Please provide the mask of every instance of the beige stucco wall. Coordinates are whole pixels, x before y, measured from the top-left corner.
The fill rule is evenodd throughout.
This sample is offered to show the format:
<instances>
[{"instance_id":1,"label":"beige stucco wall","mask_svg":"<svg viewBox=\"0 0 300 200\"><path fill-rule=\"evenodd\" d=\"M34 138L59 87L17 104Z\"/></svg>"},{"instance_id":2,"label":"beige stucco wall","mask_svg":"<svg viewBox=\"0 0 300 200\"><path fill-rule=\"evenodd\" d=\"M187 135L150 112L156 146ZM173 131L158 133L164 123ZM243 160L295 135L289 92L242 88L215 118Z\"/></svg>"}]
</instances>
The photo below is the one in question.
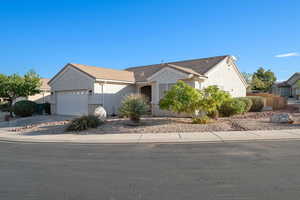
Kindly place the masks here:
<instances>
[{"instance_id":1,"label":"beige stucco wall","mask_svg":"<svg viewBox=\"0 0 300 200\"><path fill-rule=\"evenodd\" d=\"M157 105L159 101L159 84L174 83L175 83L179 80L188 78L188 75L177 70L175 70L171 68L165 68L151 78L149 81L152 82L152 104Z\"/></svg>"},{"instance_id":2,"label":"beige stucco wall","mask_svg":"<svg viewBox=\"0 0 300 200\"><path fill-rule=\"evenodd\" d=\"M108 114L114 114L118 113L118 110L120 106L122 99L127 95L131 93L136 93L136 89L135 85L131 84L117 83L112 83L110 82L106 83L100 82L95 84L94 90L95 94L91 97L90 104L98 104L103 105Z\"/></svg>"},{"instance_id":3,"label":"beige stucco wall","mask_svg":"<svg viewBox=\"0 0 300 200\"><path fill-rule=\"evenodd\" d=\"M234 65L230 63L229 64L224 60L221 62L207 73L208 74L204 74L208 77L203 83L203 87L206 87L211 85L215 85L219 86L219 88L228 92L234 97L241 97L246 96L246 86L242 80L241 76L240 78L240 73L236 70Z\"/></svg>"},{"instance_id":4,"label":"beige stucco wall","mask_svg":"<svg viewBox=\"0 0 300 200\"><path fill-rule=\"evenodd\" d=\"M51 86L52 91L61 91L76 90L80 90L85 89L89 90L89 89L93 90L94 86L94 80L87 75L86 75L83 73L72 67L67 67L64 72L53 81L50 86Z\"/></svg>"}]
</instances>

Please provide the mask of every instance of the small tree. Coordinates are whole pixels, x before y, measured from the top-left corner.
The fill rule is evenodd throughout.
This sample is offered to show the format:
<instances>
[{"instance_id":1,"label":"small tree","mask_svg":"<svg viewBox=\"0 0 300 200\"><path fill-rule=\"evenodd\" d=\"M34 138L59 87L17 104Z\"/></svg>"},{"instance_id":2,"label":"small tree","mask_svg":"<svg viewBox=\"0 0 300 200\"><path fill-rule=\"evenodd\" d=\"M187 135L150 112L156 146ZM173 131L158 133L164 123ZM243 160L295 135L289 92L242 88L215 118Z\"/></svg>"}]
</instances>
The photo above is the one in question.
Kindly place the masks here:
<instances>
[{"instance_id":1,"label":"small tree","mask_svg":"<svg viewBox=\"0 0 300 200\"><path fill-rule=\"evenodd\" d=\"M195 115L197 111L199 108L199 101L202 97L200 92L199 92L194 88L182 81L178 81L175 85L173 85L171 89L167 91L164 97L160 100L159 105L161 109L166 110L172 111L178 113L187 113L193 115Z\"/></svg>"},{"instance_id":2,"label":"small tree","mask_svg":"<svg viewBox=\"0 0 300 200\"><path fill-rule=\"evenodd\" d=\"M3 75L5 74L0 74L0 97L7 99L8 99L9 105L11 107L13 102L18 98L21 97L25 97L36 94L40 92L39 88L41 84L39 76L33 71L30 71L23 76L22 76L15 74L9 76ZM12 112L10 112L10 113L12 117Z\"/></svg>"}]
</instances>

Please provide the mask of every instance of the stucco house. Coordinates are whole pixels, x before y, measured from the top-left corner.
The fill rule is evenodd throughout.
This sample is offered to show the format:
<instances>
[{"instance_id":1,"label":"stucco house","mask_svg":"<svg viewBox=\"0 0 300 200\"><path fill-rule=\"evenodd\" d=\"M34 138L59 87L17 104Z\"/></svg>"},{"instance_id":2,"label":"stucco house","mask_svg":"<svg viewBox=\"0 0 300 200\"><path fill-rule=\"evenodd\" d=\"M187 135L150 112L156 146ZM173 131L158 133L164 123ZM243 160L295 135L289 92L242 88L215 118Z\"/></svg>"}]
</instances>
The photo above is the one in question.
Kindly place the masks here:
<instances>
[{"instance_id":1,"label":"stucco house","mask_svg":"<svg viewBox=\"0 0 300 200\"><path fill-rule=\"evenodd\" d=\"M297 83L300 79L300 72L296 72L298 73L294 73L288 80L278 83L275 83L272 88L272 93L280 96L287 97L299 98L300 93L300 89L298 85L297 87Z\"/></svg>"},{"instance_id":2,"label":"stucco house","mask_svg":"<svg viewBox=\"0 0 300 200\"><path fill-rule=\"evenodd\" d=\"M158 116L166 114L159 109L158 104L160 100L168 89L179 80L182 80L189 84L196 89L201 89L211 85L217 85L222 89L229 92L232 96L237 97L245 96L247 84L242 75L239 71L233 56L219 56L215 57L164 63L152 65L128 68L124 70L117 70L71 63L68 64L53 77L49 82L51 89L51 105L52 113L63 115L80 115L92 113L97 106L102 105L109 114L117 114L121 102L123 97L131 93L140 93L146 96L151 104L151 111L154 116Z\"/></svg>"}]
</instances>

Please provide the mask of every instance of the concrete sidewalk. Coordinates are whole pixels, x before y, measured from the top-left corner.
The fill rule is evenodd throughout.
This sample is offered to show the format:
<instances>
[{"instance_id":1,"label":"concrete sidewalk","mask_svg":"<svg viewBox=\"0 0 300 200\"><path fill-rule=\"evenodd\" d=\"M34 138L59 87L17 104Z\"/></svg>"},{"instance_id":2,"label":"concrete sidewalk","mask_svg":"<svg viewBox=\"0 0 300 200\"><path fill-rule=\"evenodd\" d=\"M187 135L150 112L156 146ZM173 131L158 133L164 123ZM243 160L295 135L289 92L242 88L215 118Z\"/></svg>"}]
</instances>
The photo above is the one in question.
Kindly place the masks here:
<instances>
[{"instance_id":1,"label":"concrete sidewalk","mask_svg":"<svg viewBox=\"0 0 300 200\"><path fill-rule=\"evenodd\" d=\"M272 140L300 140L300 129L279 130L263 131L241 131L207 132L196 132L180 133L140 134L101 134L97 135L95 134L91 135L67 134L45 135L22 135L17 132L10 132L4 129L0 129L0 141L7 141L30 142L53 142L76 143L88 143L111 144L141 143L174 143L197 142L222 142L245 141Z\"/></svg>"}]
</instances>

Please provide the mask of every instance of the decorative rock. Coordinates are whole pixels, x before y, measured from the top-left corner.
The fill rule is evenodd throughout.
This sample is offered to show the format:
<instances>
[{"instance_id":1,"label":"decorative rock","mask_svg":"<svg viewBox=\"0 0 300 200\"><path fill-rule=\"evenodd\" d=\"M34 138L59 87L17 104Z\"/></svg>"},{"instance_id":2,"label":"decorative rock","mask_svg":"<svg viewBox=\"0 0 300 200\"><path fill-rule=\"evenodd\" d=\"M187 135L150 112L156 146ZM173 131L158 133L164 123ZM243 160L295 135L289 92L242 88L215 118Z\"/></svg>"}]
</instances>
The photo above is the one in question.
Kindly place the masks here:
<instances>
[{"instance_id":1,"label":"decorative rock","mask_svg":"<svg viewBox=\"0 0 300 200\"><path fill-rule=\"evenodd\" d=\"M270 122L275 123L293 123L294 121L291 115L287 113L282 113L284 114L275 114L271 116L270 121Z\"/></svg>"},{"instance_id":2,"label":"decorative rock","mask_svg":"<svg viewBox=\"0 0 300 200\"><path fill-rule=\"evenodd\" d=\"M107 118L107 114L105 109L101 106L99 106L95 109L94 114L94 115L98 117L99 119L103 121Z\"/></svg>"}]
</instances>

